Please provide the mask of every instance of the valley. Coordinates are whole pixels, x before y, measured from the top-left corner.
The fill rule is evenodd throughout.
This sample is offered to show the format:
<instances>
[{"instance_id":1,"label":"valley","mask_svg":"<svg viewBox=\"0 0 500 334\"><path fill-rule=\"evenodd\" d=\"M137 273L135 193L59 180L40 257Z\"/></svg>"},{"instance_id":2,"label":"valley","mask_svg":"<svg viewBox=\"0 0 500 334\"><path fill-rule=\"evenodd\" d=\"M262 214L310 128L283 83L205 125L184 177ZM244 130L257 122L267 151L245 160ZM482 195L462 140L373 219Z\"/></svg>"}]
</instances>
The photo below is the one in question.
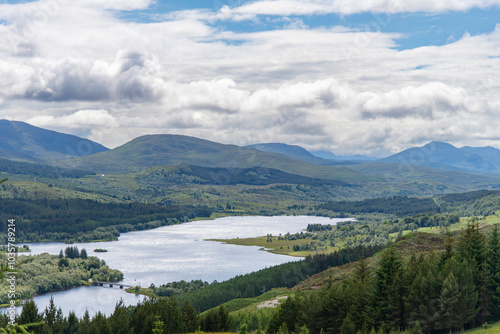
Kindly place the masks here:
<instances>
[{"instance_id":1,"label":"valley","mask_svg":"<svg viewBox=\"0 0 500 334\"><path fill-rule=\"evenodd\" d=\"M106 313L61 313L58 320L49 320L50 311L58 315L57 304L45 297L44 313L28 300L19 315L24 324L45 322L32 330L38 333L55 330L55 323L65 326L76 317L80 326L113 326L117 317L135 331L151 332L159 324L173 323L170 334L197 331L259 331L271 334L303 331L337 333L348 327L367 334L372 330L387 332L407 331L460 330L499 320L497 303L498 267L484 258L498 255L499 246L496 242L500 210L500 175L493 167L497 152L491 148L459 148L438 142L382 159L360 156L338 157L321 152L321 158L300 147L286 144L264 144L242 147L177 135L144 135L112 150L77 137L31 127L20 122L0 121L7 137L0 153L0 179L8 179L0 185L0 236L8 238L8 221L13 218L17 221L16 240L19 244L29 243L33 255L18 256L20 260L37 263L31 267L21 267L25 276L34 268L45 266L34 278L19 278L19 295L25 297L55 290L89 284L89 279L113 282L122 280L126 283L135 282L129 292L152 296L150 300L127 299L131 303L102 306ZM93 254L104 271L99 272L82 260L61 260L56 253L71 243L89 249L107 249ZM418 307L436 308L435 320L429 320L427 311L417 312L416 299L423 280L434 287L433 300ZM469 310L457 310L465 321L449 318L444 311L454 306L450 298L470 300ZM197 230L193 248L187 247L187 240L174 239L171 231L184 231L189 235ZM217 224L227 219L241 230L232 235ZM397 271L397 280L380 281L381 269ZM481 291L478 273L486 269L492 280ZM479 262L465 262L465 253L474 255ZM458 283L467 285L469 290L452 291ZM51 281L40 273L58 271ZM138 263L146 263L152 259L154 263L138 271ZM273 230L274 221L287 222L278 230ZM0 290L6 303L7 286L2 283ZM353 302L344 299L347 292L357 297ZM419 152L428 152L422 160L414 160ZM415 260L424 268L419 277ZM301 227L292 229L292 221L300 221ZM401 314L394 313L390 307L406 310ZM385 316L374 310L386 307ZM87 295L89 290L79 290L80 297ZM406 301L394 307L396 298ZM334 309L336 317L324 316ZM212 248L222 252L208 255ZM133 252L132 244L143 247ZM124 260L119 255L132 253Z\"/></svg>"}]
</instances>

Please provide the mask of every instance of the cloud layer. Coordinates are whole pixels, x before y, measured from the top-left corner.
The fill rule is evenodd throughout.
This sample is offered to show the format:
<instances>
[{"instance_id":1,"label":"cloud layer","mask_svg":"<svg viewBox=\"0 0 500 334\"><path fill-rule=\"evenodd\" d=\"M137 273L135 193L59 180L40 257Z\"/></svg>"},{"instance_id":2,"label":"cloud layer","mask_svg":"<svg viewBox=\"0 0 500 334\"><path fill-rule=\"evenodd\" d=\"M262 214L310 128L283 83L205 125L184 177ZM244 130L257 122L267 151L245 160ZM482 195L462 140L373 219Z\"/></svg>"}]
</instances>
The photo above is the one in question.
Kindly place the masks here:
<instances>
[{"instance_id":1,"label":"cloud layer","mask_svg":"<svg viewBox=\"0 0 500 334\"><path fill-rule=\"evenodd\" d=\"M498 5L497 1L433 1L413 2L391 1L290 1L257 1L215 10L194 10L170 13L148 23L120 19L116 12L145 9L153 3L145 0L68 2L64 0L44 0L21 5L0 5L0 52L0 117L27 121L34 125L86 136L111 148L146 133L182 133L222 142L242 145L260 142L284 142L301 145L310 149L329 149L339 154L360 153L382 155L432 140L446 140L458 145L491 145L499 147L498 118L500 79L497 75L500 64L500 27L489 33L475 36L466 35L451 44L398 51L394 48L402 35L374 30L364 31L340 26L309 28L299 19L285 16L319 14L332 12L346 14L369 11L390 13L399 11L440 12ZM281 16L282 28L255 32L221 29L216 22L250 20L264 14Z\"/></svg>"}]
</instances>

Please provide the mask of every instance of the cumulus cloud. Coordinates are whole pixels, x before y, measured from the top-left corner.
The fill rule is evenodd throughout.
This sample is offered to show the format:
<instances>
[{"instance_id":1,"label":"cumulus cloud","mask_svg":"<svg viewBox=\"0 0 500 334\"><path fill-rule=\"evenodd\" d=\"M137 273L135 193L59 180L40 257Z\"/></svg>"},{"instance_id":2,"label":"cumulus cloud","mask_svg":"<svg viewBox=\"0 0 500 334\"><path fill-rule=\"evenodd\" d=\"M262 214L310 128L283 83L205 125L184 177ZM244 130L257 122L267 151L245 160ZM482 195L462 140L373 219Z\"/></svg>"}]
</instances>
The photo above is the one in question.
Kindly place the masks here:
<instances>
[{"instance_id":1,"label":"cumulus cloud","mask_svg":"<svg viewBox=\"0 0 500 334\"><path fill-rule=\"evenodd\" d=\"M432 139L463 142L470 145L497 145L499 122L496 116L500 101L496 93L500 87L500 79L496 74L500 67L500 28L488 34L474 36L466 35L449 45L424 47L401 51L394 49L401 34L354 30L342 26L309 28L293 15L338 12L386 11L392 13L403 8L429 12L496 5L495 1L430 2L362 1L256 1L217 10L196 10L172 13L158 18L153 24L121 21L114 11L147 8L151 1L122 1L56 2L60 6L45 10L51 15L37 16L41 8L54 2L44 0L23 5L0 5L0 46L0 117L29 121L35 125L86 136L112 147L147 133L180 133L227 143L285 142L313 149L330 149L339 154L389 152ZM274 15L270 19L287 26L282 29L251 32L238 32L219 28L217 22L227 20L240 21L254 18L259 14Z\"/></svg>"}]
</instances>

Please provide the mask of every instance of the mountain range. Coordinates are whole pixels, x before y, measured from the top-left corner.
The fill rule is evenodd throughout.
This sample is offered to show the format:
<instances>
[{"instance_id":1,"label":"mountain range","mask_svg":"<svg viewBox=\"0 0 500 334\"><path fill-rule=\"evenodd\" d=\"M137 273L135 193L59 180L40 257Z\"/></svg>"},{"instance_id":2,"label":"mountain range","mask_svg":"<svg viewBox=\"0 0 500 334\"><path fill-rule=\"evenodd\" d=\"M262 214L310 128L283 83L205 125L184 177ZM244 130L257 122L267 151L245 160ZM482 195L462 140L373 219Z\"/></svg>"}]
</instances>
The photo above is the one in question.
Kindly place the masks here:
<instances>
[{"instance_id":1,"label":"mountain range","mask_svg":"<svg viewBox=\"0 0 500 334\"><path fill-rule=\"evenodd\" d=\"M493 147L467 147L458 148L448 143L437 141L433 141L421 147L410 148L401 152L383 159L378 160L379 162L396 163L406 165L419 166L443 169L485 174L500 174L500 150Z\"/></svg>"},{"instance_id":2,"label":"mountain range","mask_svg":"<svg viewBox=\"0 0 500 334\"><path fill-rule=\"evenodd\" d=\"M12 161L34 162L54 165L59 164L96 173L127 173L138 172L150 167L170 165L198 166L208 168L222 168L228 170L238 170L249 175L253 173L252 168L265 168L255 173L262 176L262 171L273 170L271 179L278 178L283 180L284 174L275 174L279 171L292 175L311 178L317 180L336 180L349 183L372 182L382 182L384 173L390 170L392 174L397 173L406 177L413 173L412 177L419 173L418 179L422 180L431 175L434 179L446 178L440 170L453 171L459 173L500 174L500 150L493 147L467 147L457 148L447 143L434 141L421 147L410 148L394 155L375 161L371 157L361 156L350 156L351 160L346 160L329 152L312 153L299 146L280 143L257 144L245 147L222 144L198 138L179 135L149 135L138 137L123 145L111 150L98 143L75 136L39 128L23 122L0 120L0 157ZM458 178L463 174L448 174ZM404 168L398 166L409 166L403 174ZM489 182L482 177L481 182Z\"/></svg>"}]
</instances>

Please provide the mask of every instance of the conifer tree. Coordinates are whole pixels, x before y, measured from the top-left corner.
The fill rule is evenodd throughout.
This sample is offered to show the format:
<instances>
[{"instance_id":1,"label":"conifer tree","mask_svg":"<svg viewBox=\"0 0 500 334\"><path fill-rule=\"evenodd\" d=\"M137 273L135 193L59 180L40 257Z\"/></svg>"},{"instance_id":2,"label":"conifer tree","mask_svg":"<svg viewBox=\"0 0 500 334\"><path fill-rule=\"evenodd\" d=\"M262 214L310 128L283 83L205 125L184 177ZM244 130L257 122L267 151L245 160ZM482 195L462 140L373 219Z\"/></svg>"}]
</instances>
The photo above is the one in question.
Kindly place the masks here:
<instances>
[{"instance_id":1,"label":"conifer tree","mask_svg":"<svg viewBox=\"0 0 500 334\"><path fill-rule=\"evenodd\" d=\"M113 313L108 320L113 333L114 334L131 334L132 332L130 324L130 319L126 308L124 304L122 298L117 304L116 302L115 308Z\"/></svg>"},{"instance_id":2,"label":"conifer tree","mask_svg":"<svg viewBox=\"0 0 500 334\"><path fill-rule=\"evenodd\" d=\"M33 299L29 299L24 303L23 308L18 320L18 323L21 324L35 323L40 321L42 317L41 316L38 311L38 308L36 304Z\"/></svg>"},{"instance_id":3,"label":"conifer tree","mask_svg":"<svg viewBox=\"0 0 500 334\"><path fill-rule=\"evenodd\" d=\"M79 334L79 321L77 317L73 311L71 311L68 316L66 323L65 322L64 334Z\"/></svg>"},{"instance_id":4,"label":"conifer tree","mask_svg":"<svg viewBox=\"0 0 500 334\"><path fill-rule=\"evenodd\" d=\"M83 317L80 319L79 326L79 334L90 334L92 329L91 328L91 322L88 310L86 310Z\"/></svg>"},{"instance_id":5,"label":"conifer tree","mask_svg":"<svg viewBox=\"0 0 500 334\"><path fill-rule=\"evenodd\" d=\"M110 325L106 316L99 311L98 312L92 319L91 324L91 326L92 330L100 334L112 334L112 330Z\"/></svg>"},{"instance_id":6,"label":"conifer tree","mask_svg":"<svg viewBox=\"0 0 500 334\"><path fill-rule=\"evenodd\" d=\"M370 308L371 318L372 324L376 326L382 325L384 330L388 330L392 328L397 328L403 324L404 305L402 293L402 264L394 249L390 249L389 251L385 252L381 259L379 268L376 273Z\"/></svg>"},{"instance_id":7,"label":"conifer tree","mask_svg":"<svg viewBox=\"0 0 500 334\"><path fill-rule=\"evenodd\" d=\"M186 301L183 306L181 311L182 313L183 322L183 326L182 330L186 333L190 333L195 332L199 325L199 322L198 315L195 309L191 304L189 301Z\"/></svg>"},{"instance_id":8,"label":"conifer tree","mask_svg":"<svg viewBox=\"0 0 500 334\"><path fill-rule=\"evenodd\" d=\"M491 285L490 289L492 293L492 301L493 305L492 312L492 320L496 321L500 320L500 235L498 225L496 223L490 235L488 246L488 264L491 276Z\"/></svg>"}]
</instances>

